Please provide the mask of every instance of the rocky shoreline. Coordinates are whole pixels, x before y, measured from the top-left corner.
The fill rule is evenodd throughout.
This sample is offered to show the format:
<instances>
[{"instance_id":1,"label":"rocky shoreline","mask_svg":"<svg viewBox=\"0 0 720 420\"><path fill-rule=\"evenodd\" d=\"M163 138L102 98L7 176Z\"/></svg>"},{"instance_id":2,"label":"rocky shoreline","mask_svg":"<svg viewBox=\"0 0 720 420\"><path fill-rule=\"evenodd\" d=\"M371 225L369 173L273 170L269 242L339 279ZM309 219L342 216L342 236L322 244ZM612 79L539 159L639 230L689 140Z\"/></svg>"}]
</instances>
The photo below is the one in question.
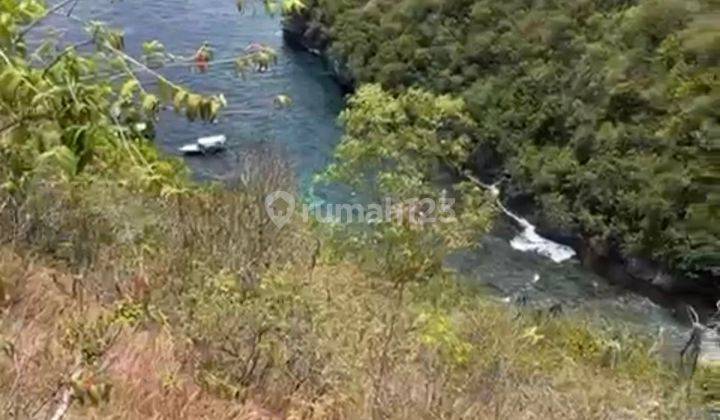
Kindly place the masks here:
<instances>
[{"instance_id":1,"label":"rocky shoreline","mask_svg":"<svg viewBox=\"0 0 720 420\"><path fill-rule=\"evenodd\" d=\"M637 255L626 256L622 254L619 245L595 240L578 231L558 226L541 213L533 195L518 185L503 177L501 167L498 163L500 159L491 152L485 153L480 152L481 156L476 153L469 162L475 174L487 184L502 183L502 204L527 220L535 226L538 234L553 241L573 248L583 266L606 279L611 283L647 296L667 306L677 306L677 302L694 305L703 319L716 310L716 303L720 298L720 292L717 281L711 279L690 279L672 271L657 261Z\"/></svg>"},{"instance_id":2,"label":"rocky shoreline","mask_svg":"<svg viewBox=\"0 0 720 420\"><path fill-rule=\"evenodd\" d=\"M694 305L703 319L716 310L716 303L720 298L720 290L713 279L689 279L672 271L658 262L641 256L626 256L621 253L619 245L598 241L586 236L581 232L560 227L551 222L540 212L533 196L520 187L509 182L503 195L503 204L531 222L536 227L539 234L555 242L572 247L576 252L583 266L615 284L649 297L656 302L661 302L666 306L676 306L680 303ZM490 183L496 180L493 169L474 165L472 169ZM684 317L683 310L678 313Z\"/></svg>"},{"instance_id":3,"label":"rocky shoreline","mask_svg":"<svg viewBox=\"0 0 720 420\"><path fill-rule=\"evenodd\" d=\"M330 51L330 40L329 35L324 28L310 25L306 19L300 15L291 15L285 17L282 23L283 37L287 45L291 47L308 51L320 57L323 61L337 83L347 92L353 92L355 85L355 79L350 69L342 58L335 55Z\"/></svg>"},{"instance_id":4,"label":"rocky shoreline","mask_svg":"<svg viewBox=\"0 0 720 420\"><path fill-rule=\"evenodd\" d=\"M546 238L573 248L584 266L615 284L647 296L654 300L663 302L678 301L695 306L703 318L714 311L716 302L720 299L720 288L717 279L688 279L668 269L658 262L638 256L623 256L618 246L598 242L586 237L579 232L569 231L553 225L543 215L538 213L533 196L510 182L502 200L506 206L526 218L537 227L537 232ZM308 51L321 57L337 82L341 85L346 92L353 92L355 85L355 80L349 67L343 58L332 53L330 47L330 37L325 28L309 24L307 19L301 15L291 15L283 20L283 38L289 46ZM470 165L476 175L489 183L493 183L502 177L502 168L499 163L499 157L481 151L473 156Z\"/></svg>"}]
</instances>

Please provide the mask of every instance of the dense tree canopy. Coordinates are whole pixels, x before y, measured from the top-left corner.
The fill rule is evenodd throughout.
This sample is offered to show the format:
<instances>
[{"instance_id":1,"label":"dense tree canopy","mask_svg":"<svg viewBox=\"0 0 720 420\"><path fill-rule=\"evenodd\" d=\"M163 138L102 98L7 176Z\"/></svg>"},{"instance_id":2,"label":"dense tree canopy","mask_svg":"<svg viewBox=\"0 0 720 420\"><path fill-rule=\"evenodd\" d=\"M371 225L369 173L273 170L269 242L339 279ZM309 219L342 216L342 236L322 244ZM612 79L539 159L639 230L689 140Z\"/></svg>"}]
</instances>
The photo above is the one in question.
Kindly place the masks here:
<instances>
[{"instance_id":1,"label":"dense tree canopy","mask_svg":"<svg viewBox=\"0 0 720 420\"><path fill-rule=\"evenodd\" d=\"M330 42L333 50L347 61L358 82L377 82L387 89L399 91L415 86L464 98L477 127L473 139L478 150L491 151L500 158L513 183L532 194L547 224L579 232L610 249L659 260L682 272L718 278L720 241L717 230L717 153L720 134L720 9L717 2L706 0L566 0L544 1L520 0L317 0L308 2L309 35L322 42Z\"/></svg>"}]
</instances>

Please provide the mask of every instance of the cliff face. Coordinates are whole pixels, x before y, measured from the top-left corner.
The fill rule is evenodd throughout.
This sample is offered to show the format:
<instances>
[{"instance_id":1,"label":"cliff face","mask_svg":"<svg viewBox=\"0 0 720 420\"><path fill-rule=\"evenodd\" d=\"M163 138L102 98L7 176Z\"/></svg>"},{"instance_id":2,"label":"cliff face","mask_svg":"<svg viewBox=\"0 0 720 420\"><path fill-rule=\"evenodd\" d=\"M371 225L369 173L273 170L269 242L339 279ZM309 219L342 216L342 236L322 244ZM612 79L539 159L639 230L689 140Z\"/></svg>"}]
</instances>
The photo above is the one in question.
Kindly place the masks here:
<instances>
[{"instance_id":1,"label":"cliff face","mask_svg":"<svg viewBox=\"0 0 720 420\"><path fill-rule=\"evenodd\" d=\"M331 48L331 39L328 29L321 25L310 20L308 16L301 14L294 14L285 17L282 24L283 30L283 36L287 44L295 48L306 50L323 58L327 67L332 73L336 81L348 92L354 90L355 78L343 58L332 52Z\"/></svg>"}]
</instances>

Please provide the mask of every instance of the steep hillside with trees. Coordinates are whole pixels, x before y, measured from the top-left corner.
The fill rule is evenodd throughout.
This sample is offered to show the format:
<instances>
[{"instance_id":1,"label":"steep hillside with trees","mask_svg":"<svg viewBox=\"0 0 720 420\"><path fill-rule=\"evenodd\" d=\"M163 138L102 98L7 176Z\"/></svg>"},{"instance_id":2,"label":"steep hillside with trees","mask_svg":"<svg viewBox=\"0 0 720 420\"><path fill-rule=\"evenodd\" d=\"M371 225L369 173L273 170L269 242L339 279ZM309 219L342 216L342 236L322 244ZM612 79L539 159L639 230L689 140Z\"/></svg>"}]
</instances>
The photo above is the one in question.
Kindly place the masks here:
<instances>
[{"instance_id":1,"label":"steep hillside with trees","mask_svg":"<svg viewBox=\"0 0 720 420\"><path fill-rule=\"evenodd\" d=\"M533 219L549 231L580 234L591 251L599 257L624 259L631 256L658 261L686 278L685 286L710 286L716 294L720 272L720 239L718 235L717 156L720 139L720 6L710 0L584 0L533 1L529 0L312 0L302 14L305 40L344 59L358 83L375 82L396 93L415 86L463 98L477 126L472 139L475 149L473 158L461 163L487 177L499 180L503 173L511 179L504 189L518 201L531 200L537 211Z\"/></svg>"}]
</instances>

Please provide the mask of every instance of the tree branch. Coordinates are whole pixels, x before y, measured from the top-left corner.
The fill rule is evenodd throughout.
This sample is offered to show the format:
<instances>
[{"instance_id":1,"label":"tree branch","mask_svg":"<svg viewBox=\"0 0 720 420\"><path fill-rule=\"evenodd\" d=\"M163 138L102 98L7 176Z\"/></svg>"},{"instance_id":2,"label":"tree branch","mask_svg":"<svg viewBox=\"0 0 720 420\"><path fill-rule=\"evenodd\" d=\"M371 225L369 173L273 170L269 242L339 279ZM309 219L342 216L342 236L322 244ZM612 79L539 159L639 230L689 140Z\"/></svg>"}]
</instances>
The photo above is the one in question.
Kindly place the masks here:
<instances>
[{"instance_id":1,"label":"tree branch","mask_svg":"<svg viewBox=\"0 0 720 420\"><path fill-rule=\"evenodd\" d=\"M16 42L24 36L31 30L44 20L50 15L56 12L60 9L73 1L79 1L77 0L65 0L48 10L41 16L37 18L17 34L14 40Z\"/></svg>"},{"instance_id":2,"label":"tree branch","mask_svg":"<svg viewBox=\"0 0 720 420\"><path fill-rule=\"evenodd\" d=\"M45 77L49 70L53 67L66 55L71 51L79 47L90 44L94 42L93 40L88 40L71 45L67 47L59 54L47 65L43 71L42 76Z\"/></svg>"},{"instance_id":3,"label":"tree branch","mask_svg":"<svg viewBox=\"0 0 720 420\"><path fill-rule=\"evenodd\" d=\"M20 123L20 121L13 121L1 127L0 128L0 135L4 133L6 131L13 128L14 127Z\"/></svg>"},{"instance_id":4,"label":"tree branch","mask_svg":"<svg viewBox=\"0 0 720 420\"><path fill-rule=\"evenodd\" d=\"M75 8L79 2L79 0L75 0L75 1L71 7L69 9L67 13L67 16L73 15L72 14Z\"/></svg>"}]
</instances>

